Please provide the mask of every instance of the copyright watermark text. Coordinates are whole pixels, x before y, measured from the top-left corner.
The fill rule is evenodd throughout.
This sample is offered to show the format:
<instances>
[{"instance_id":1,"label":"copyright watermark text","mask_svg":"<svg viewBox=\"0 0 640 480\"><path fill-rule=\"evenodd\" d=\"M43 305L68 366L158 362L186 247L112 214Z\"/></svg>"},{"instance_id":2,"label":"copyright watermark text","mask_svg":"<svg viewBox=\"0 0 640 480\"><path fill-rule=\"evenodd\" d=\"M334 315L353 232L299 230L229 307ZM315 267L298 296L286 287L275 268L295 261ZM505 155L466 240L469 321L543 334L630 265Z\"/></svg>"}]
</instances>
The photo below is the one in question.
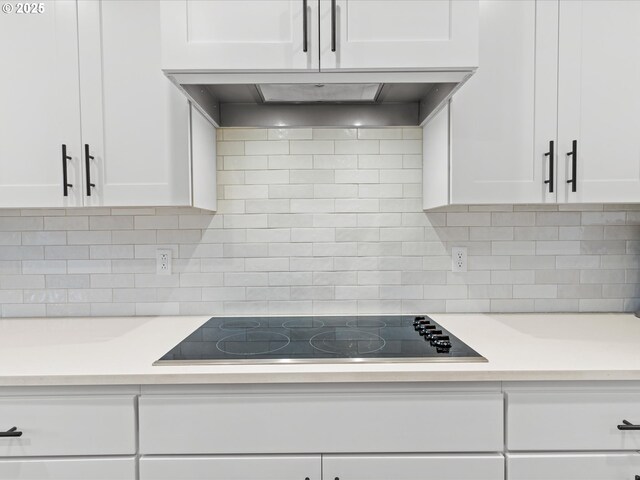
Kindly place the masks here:
<instances>
[{"instance_id":1,"label":"copyright watermark text","mask_svg":"<svg viewBox=\"0 0 640 480\"><path fill-rule=\"evenodd\" d=\"M45 5L43 2L35 3L21 3L23 2L11 3L7 2L2 4L1 9L4 14L41 14L45 12Z\"/></svg>"}]
</instances>

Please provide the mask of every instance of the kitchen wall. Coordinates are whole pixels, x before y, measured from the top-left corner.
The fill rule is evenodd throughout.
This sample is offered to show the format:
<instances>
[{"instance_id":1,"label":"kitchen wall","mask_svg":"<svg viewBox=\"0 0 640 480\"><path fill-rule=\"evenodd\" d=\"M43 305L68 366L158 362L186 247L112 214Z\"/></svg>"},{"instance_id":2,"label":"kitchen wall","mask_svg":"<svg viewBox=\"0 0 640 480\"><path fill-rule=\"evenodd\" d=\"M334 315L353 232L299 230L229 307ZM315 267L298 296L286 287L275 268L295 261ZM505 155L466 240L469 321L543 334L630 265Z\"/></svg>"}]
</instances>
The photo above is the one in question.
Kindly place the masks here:
<instances>
[{"instance_id":1,"label":"kitchen wall","mask_svg":"<svg viewBox=\"0 0 640 480\"><path fill-rule=\"evenodd\" d=\"M592 311L630 311L640 308L640 205L531 206L525 205L451 207L430 213L421 211L421 129L364 129L218 130L218 184L219 210L216 214L189 208L0 210L0 302L3 316L206 314L296 314L429 312ZM174 258L172 276L155 275L156 248L171 248ZM469 272L451 273L451 246L468 246Z\"/></svg>"}]
</instances>

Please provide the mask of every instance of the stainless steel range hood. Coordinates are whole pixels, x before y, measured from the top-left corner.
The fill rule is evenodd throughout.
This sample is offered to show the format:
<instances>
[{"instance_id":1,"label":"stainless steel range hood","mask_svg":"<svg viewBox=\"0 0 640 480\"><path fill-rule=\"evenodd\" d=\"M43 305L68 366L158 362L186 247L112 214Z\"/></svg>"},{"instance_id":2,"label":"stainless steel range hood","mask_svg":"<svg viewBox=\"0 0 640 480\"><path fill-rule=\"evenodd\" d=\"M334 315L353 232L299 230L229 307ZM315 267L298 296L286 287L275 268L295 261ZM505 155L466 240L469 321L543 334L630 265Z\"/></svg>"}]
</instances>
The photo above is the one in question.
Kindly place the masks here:
<instances>
[{"instance_id":1,"label":"stainless steel range hood","mask_svg":"<svg viewBox=\"0 0 640 480\"><path fill-rule=\"evenodd\" d=\"M256 74L165 71L170 80L179 87L200 111L218 127L299 127L322 126L349 127L413 126L424 125L447 101L451 96L472 74L473 70L451 71L393 72L261 73Z\"/></svg>"}]
</instances>

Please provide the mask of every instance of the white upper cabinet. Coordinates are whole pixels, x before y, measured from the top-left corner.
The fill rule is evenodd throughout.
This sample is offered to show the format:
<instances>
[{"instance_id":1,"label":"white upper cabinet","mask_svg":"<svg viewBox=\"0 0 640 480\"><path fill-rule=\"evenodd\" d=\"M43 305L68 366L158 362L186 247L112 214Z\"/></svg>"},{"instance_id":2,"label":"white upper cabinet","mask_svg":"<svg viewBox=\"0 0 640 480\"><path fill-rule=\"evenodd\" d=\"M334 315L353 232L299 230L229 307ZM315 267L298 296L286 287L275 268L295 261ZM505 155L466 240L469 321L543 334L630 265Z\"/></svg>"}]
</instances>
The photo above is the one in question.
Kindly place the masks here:
<instances>
[{"instance_id":1,"label":"white upper cabinet","mask_svg":"<svg viewBox=\"0 0 640 480\"><path fill-rule=\"evenodd\" d=\"M216 159L217 143L216 129L202 114L199 110L191 106L190 116L191 136L191 150L192 186L192 207L213 211L217 211L217 163Z\"/></svg>"},{"instance_id":2,"label":"white upper cabinet","mask_svg":"<svg viewBox=\"0 0 640 480\"><path fill-rule=\"evenodd\" d=\"M555 154L556 124L557 30L558 3L554 1L537 2L533 0L513 1L480 1L480 67L451 101L451 203L462 204L477 203L530 203L553 202L557 199L554 182L544 183L552 178L552 166ZM429 172L425 172L425 180L429 182Z\"/></svg>"},{"instance_id":3,"label":"white upper cabinet","mask_svg":"<svg viewBox=\"0 0 640 480\"><path fill-rule=\"evenodd\" d=\"M560 6L559 81L558 133L560 165L559 188L559 200L565 202L640 202L640 1L561 1ZM575 172L572 152L576 140ZM575 188L573 182L566 184L576 177Z\"/></svg>"},{"instance_id":4,"label":"white upper cabinet","mask_svg":"<svg viewBox=\"0 0 640 480\"><path fill-rule=\"evenodd\" d=\"M163 67L168 70L181 69L206 69L212 71L254 70L258 71L315 70L319 69L318 46L318 0L224 0L208 1L186 0L162 1Z\"/></svg>"},{"instance_id":5,"label":"white upper cabinet","mask_svg":"<svg viewBox=\"0 0 640 480\"><path fill-rule=\"evenodd\" d=\"M85 205L99 206L174 205L186 205L190 204L188 132L189 108L186 100L164 75L161 70L160 2L138 0L123 2L103 1L79 2L80 63L82 122L82 162L85 169ZM94 183L95 187L87 188L89 183Z\"/></svg>"},{"instance_id":6,"label":"white upper cabinet","mask_svg":"<svg viewBox=\"0 0 640 480\"><path fill-rule=\"evenodd\" d=\"M9 13L0 15L0 63L3 73L0 78L0 207L56 207L81 205L82 199L79 86L78 75L76 1L45 2L43 12L30 14ZM65 168L69 187L63 188ZM63 150L69 158L63 159ZM7 4L16 7L15 1Z\"/></svg>"},{"instance_id":7,"label":"white upper cabinet","mask_svg":"<svg viewBox=\"0 0 640 480\"><path fill-rule=\"evenodd\" d=\"M442 174L432 177L425 171L425 209L447 204L640 202L640 54L640 2L612 1L527 0L516 2L501 0L482 0L480 4L480 68L451 100L450 147L448 154L440 148L438 158L425 159L425 165L448 166L450 172L448 200L441 191ZM425 151L435 149L427 143L442 141L425 135ZM440 192L434 200L433 191Z\"/></svg>"},{"instance_id":8,"label":"white upper cabinet","mask_svg":"<svg viewBox=\"0 0 640 480\"><path fill-rule=\"evenodd\" d=\"M458 0L397 0L391 1L369 0L320 0L320 70L424 70L434 66L441 68L471 68L478 65L478 2Z\"/></svg>"},{"instance_id":9,"label":"white upper cabinet","mask_svg":"<svg viewBox=\"0 0 640 480\"><path fill-rule=\"evenodd\" d=\"M457 68L473 69L478 65L477 36L477 1L463 0L395 0L391 2L376 0L222 0L210 1L187 0L162 1L163 67L166 71L185 70L230 71L269 71L273 72L351 70L419 70Z\"/></svg>"}]
</instances>

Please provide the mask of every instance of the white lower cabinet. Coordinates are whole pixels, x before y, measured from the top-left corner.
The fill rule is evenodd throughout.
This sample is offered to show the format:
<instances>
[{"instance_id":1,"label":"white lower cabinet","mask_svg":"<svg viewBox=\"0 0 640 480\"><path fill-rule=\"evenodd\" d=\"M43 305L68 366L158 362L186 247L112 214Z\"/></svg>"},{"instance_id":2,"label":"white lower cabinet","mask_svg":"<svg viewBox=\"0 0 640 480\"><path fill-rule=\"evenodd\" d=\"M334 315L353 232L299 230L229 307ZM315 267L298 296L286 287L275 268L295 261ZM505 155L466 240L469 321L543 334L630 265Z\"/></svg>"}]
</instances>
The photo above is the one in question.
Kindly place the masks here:
<instances>
[{"instance_id":1,"label":"white lower cabinet","mask_svg":"<svg viewBox=\"0 0 640 480\"><path fill-rule=\"evenodd\" d=\"M463 392L428 392L399 390L393 393L361 392L327 393L322 391L305 393L272 393L197 395L142 395L139 404L140 453L145 454L252 454L372 452L495 452L503 449L503 397L501 393Z\"/></svg>"},{"instance_id":2,"label":"white lower cabinet","mask_svg":"<svg viewBox=\"0 0 640 480\"><path fill-rule=\"evenodd\" d=\"M140 462L140 480L289 480L321 480L321 455L305 456L279 455L277 456L232 456L208 457L204 456L182 457L141 457Z\"/></svg>"},{"instance_id":3,"label":"white lower cabinet","mask_svg":"<svg viewBox=\"0 0 640 480\"><path fill-rule=\"evenodd\" d=\"M623 425L624 420L634 424L640 424L640 392L611 390L591 391L567 391L531 392L507 392L507 446L510 451L557 451L640 450L640 430L619 430L618 425Z\"/></svg>"},{"instance_id":4,"label":"white lower cabinet","mask_svg":"<svg viewBox=\"0 0 640 480\"><path fill-rule=\"evenodd\" d=\"M640 475L640 407L640 382L506 382L502 383L318 385L181 385L101 388L41 388L28 394L26 389L3 390L0 399L0 432L16 427L22 436L0 436L0 480L419 480L633 480Z\"/></svg>"},{"instance_id":5,"label":"white lower cabinet","mask_svg":"<svg viewBox=\"0 0 640 480\"><path fill-rule=\"evenodd\" d=\"M136 480L136 460L134 456L125 458L79 458L20 460L0 460L0 479L5 480Z\"/></svg>"},{"instance_id":6,"label":"white lower cabinet","mask_svg":"<svg viewBox=\"0 0 640 480\"><path fill-rule=\"evenodd\" d=\"M5 431L16 426L16 431L23 434L18 437L0 437L0 457L13 457L99 455L132 455L136 453L135 417L135 397L127 395L107 396L22 396L0 398L0 431Z\"/></svg>"},{"instance_id":7,"label":"white lower cabinet","mask_svg":"<svg viewBox=\"0 0 640 480\"><path fill-rule=\"evenodd\" d=\"M606 454L586 453L577 453L575 454L542 454L538 455L526 454L507 454L508 480L632 480L640 475L640 453L610 453Z\"/></svg>"},{"instance_id":8,"label":"white lower cabinet","mask_svg":"<svg viewBox=\"0 0 640 480\"><path fill-rule=\"evenodd\" d=\"M494 480L504 480L504 457L498 453L491 455L327 455L322 457L323 480L343 479L348 480Z\"/></svg>"},{"instance_id":9,"label":"white lower cabinet","mask_svg":"<svg viewBox=\"0 0 640 480\"><path fill-rule=\"evenodd\" d=\"M483 455L455 455L332 455L296 456L288 455L266 456L248 456L142 457L140 461L140 480L332 480L336 479L355 480L504 480L504 458L501 454Z\"/></svg>"}]
</instances>

